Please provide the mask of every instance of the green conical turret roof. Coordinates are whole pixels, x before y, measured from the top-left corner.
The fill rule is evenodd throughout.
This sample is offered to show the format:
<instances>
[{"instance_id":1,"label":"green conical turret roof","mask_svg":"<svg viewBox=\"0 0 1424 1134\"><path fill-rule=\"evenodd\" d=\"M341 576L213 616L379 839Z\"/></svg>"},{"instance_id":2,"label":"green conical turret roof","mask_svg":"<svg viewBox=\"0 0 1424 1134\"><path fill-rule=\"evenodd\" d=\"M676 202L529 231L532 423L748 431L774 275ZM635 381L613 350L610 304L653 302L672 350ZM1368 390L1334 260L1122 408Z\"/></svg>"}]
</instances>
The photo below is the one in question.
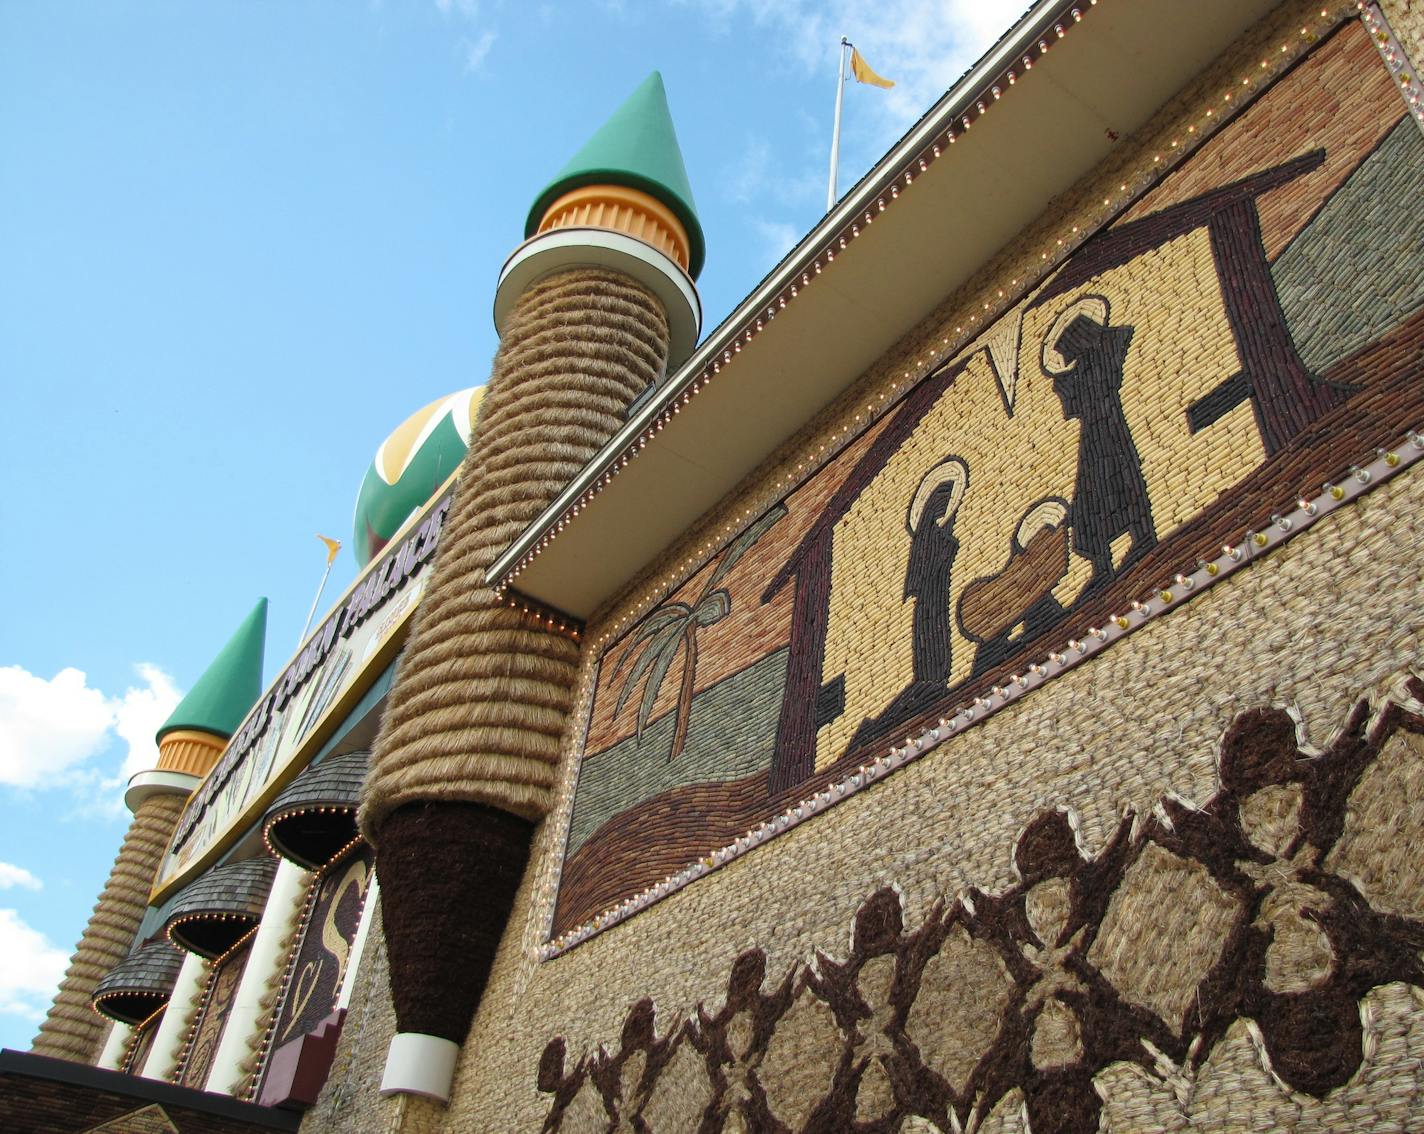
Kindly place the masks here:
<instances>
[{"instance_id":1,"label":"green conical turret roof","mask_svg":"<svg viewBox=\"0 0 1424 1134\"><path fill-rule=\"evenodd\" d=\"M683 158L678 144L661 75L655 70L573 157L534 201L526 225L526 237L533 236L552 202L568 191L592 184L613 184L646 192L671 209L687 229L690 245L690 274L695 278L701 270L705 252L704 240Z\"/></svg>"},{"instance_id":2,"label":"green conical turret roof","mask_svg":"<svg viewBox=\"0 0 1424 1134\"><path fill-rule=\"evenodd\" d=\"M260 599L246 618L156 734L159 741L169 732L179 729L198 730L229 738L261 695L268 599Z\"/></svg>"}]
</instances>

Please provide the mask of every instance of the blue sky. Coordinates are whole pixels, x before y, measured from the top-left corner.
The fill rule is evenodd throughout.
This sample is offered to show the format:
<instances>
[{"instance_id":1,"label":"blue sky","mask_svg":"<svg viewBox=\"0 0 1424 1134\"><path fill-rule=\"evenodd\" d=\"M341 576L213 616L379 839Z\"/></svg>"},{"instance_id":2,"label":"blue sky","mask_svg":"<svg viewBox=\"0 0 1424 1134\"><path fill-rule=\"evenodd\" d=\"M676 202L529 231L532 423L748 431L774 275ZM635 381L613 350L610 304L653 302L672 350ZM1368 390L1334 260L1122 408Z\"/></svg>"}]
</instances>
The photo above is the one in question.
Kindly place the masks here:
<instances>
[{"instance_id":1,"label":"blue sky","mask_svg":"<svg viewBox=\"0 0 1424 1134\"><path fill-rule=\"evenodd\" d=\"M107 873L127 823L120 799L127 774L151 765L153 732L261 594L271 597L266 676L278 674L294 647L324 563L318 531L349 541L354 494L377 445L398 422L435 397L485 380L496 344L490 313L495 282L536 193L651 69L661 69L708 242L707 266L698 284L710 330L823 213L838 37L846 33L896 89L847 89L840 187L847 190L1018 15L1027 0L610 0L548 4L463 0L154 3L0 2L0 529L6 533L0 569L0 953L0 1046L26 1048ZM349 551L341 552L323 604L333 601L355 574Z\"/></svg>"}]
</instances>

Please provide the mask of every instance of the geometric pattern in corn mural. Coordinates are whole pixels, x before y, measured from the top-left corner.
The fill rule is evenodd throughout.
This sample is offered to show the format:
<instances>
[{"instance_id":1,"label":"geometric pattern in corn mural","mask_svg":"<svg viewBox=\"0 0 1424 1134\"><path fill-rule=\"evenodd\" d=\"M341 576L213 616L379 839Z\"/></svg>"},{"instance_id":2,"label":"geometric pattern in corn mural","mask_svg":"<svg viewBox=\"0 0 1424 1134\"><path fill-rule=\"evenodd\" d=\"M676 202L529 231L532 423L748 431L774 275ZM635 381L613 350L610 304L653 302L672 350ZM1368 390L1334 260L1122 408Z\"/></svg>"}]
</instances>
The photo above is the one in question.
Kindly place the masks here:
<instances>
[{"instance_id":1,"label":"geometric pattern in corn mural","mask_svg":"<svg viewBox=\"0 0 1424 1134\"><path fill-rule=\"evenodd\" d=\"M857 438L705 563L602 655L584 743L552 931L559 934L658 882L808 796L1116 612L1295 500L1424 422L1424 225L1417 188L1424 176L1424 141L1358 21L1348 21L972 342L890 406Z\"/></svg>"},{"instance_id":2,"label":"geometric pattern in corn mural","mask_svg":"<svg viewBox=\"0 0 1424 1134\"><path fill-rule=\"evenodd\" d=\"M841 1132L1034 1130L1035 1134L1088 1134L1101 1130L1419 1129L1424 1113L1417 1066L1424 1057L1424 814L1397 804L1424 791L1424 680L1401 673L1379 697L1358 700L1322 751L1304 745L1302 723L1282 708L1258 707L1237 714L1218 746L1218 791L1198 808L1169 798L1148 814L1128 812L1097 854L1084 853L1070 812L1045 809L1020 833L1011 851L1016 882L997 894L974 889L934 904L919 924L906 924L900 895L890 886L868 895L853 919L847 952L772 972L761 948L729 958L725 992L680 1014L643 999L629 1006L619 1035L579 1053L556 1035L545 1047L536 1080L549 1099L545 1131Z\"/></svg>"}]
</instances>

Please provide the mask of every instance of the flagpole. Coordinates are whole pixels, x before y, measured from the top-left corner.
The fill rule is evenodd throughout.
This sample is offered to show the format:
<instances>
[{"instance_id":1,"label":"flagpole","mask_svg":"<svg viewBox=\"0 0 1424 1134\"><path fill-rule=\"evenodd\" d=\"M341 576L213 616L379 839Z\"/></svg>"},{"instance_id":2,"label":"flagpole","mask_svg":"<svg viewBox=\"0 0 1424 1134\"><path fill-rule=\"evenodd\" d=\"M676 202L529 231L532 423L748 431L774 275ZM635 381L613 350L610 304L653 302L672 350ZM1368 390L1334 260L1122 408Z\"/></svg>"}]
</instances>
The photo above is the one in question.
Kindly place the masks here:
<instances>
[{"instance_id":1,"label":"flagpole","mask_svg":"<svg viewBox=\"0 0 1424 1134\"><path fill-rule=\"evenodd\" d=\"M323 592L333 564L341 545L339 541L318 534L317 538L326 546L328 551L326 565L297 645L300 649L307 636Z\"/></svg>"},{"instance_id":2,"label":"flagpole","mask_svg":"<svg viewBox=\"0 0 1424 1134\"><path fill-rule=\"evenodd\" d=\"M827 209L828 213L834 208L837 198L838 163L844 86L846 49L849 45L848 38L842 35L838 57L837 91L834 116L833 135L831 146Z\"/></svg>"},{"instance_id":3,"label":"flagpole","mask_svg":"<svg viewBox=\"0 0 1424 1134\"><path fill-rule=\"evenodd\" d=\"M332 560L329 558L304 626L297 644L299 648L305 640L315 615L326 582L331 570Z\"/></svg>"}]
</instances>

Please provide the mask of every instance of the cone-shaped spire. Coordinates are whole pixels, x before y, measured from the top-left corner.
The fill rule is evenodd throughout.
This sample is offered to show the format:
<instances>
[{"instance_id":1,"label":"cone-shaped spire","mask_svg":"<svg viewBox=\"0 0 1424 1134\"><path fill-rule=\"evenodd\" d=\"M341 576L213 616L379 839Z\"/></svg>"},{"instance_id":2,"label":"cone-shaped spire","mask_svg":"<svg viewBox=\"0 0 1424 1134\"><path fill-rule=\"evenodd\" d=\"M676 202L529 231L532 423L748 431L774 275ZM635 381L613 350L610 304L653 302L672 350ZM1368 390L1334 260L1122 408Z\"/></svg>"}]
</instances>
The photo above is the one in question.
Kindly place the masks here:
<instances>
[{"instance_id":1,"label":"cone-shaped spire","mask_svg":"<svg viewBox=\"0 0 1424 1134\"><path fill-rule=\"evenodd\" d=\"M160 742L167 733L181 729L204 731L226 738L230 737L261 694L268 599L260 599L249 614L157 733L156 738Z\"/></svg>"},{"instance_id":2,"label":"cone-shaped spire","mask_svg":"<svg viewBox=\"0 0 1424 1134\"><path fill-rule=\"evenodd\" d=\"M686 229L690 247L689 275L698 276L705 256L704 240L683 158L676 136L661 75L655 70L573 157L534 201L526 225L525 237L534 235L551 204L568 191L591 185L618 185L648 193L672 211Z\"/></svg>"}]
</instances>

